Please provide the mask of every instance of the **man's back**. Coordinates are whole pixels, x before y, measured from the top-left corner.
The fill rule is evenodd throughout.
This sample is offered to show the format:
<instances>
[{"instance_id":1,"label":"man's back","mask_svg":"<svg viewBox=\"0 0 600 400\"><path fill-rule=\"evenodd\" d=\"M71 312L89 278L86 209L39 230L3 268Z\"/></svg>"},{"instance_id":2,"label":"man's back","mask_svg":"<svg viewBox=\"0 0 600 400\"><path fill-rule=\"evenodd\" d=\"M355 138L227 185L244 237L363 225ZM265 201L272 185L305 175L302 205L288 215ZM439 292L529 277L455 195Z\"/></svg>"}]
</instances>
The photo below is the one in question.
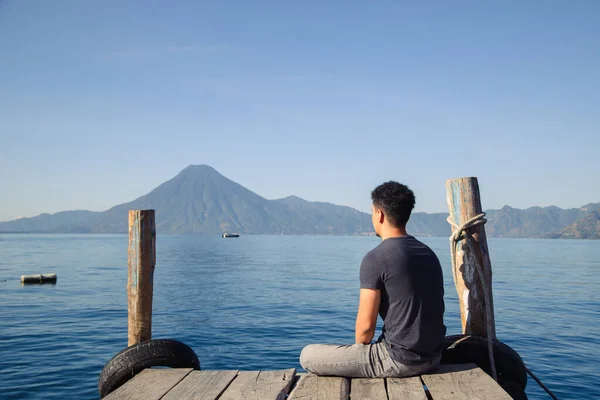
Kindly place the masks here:
<instances>
[{"instance_id":1,"label":"man's back","mask_svg":"<svg viewBox=\"0 0 600 400\"><path fill-rule=\"evenodd\" d=\"M355 344L343 346L324 344L311 344L304 347L300 356L301 365L309 372L319 375L378 378L385 377L403 377L419 375L436 367L440 362L446 330L443 323L444 305L443 277L439 260L430 248L407 234L406 226L415 203L414 193L407 186L395 181L388 181L378 186L371 192L373 228L377 236L382 238L382 243L365 256L361 265L359 302L355 324ZM373 343L378 313L382 317L384 324L382 336Z\"/></svg>"},{"instance_id":2,"label":"man's back","mask_svg":"<svg viewBox=\"0 0 600 400\"><path fill-rule=\"evenodd\" d=\"M389 237L365 256L360 269L360 280L361 288L381 290L381 300L379 313L384 322L383 333L384 340L393 359L409 365L431 360L440 356L447 328L443 325L444 301L444 294L442 270L438 258L430 248L412 236Z\"/></svg>"}]
</instances>

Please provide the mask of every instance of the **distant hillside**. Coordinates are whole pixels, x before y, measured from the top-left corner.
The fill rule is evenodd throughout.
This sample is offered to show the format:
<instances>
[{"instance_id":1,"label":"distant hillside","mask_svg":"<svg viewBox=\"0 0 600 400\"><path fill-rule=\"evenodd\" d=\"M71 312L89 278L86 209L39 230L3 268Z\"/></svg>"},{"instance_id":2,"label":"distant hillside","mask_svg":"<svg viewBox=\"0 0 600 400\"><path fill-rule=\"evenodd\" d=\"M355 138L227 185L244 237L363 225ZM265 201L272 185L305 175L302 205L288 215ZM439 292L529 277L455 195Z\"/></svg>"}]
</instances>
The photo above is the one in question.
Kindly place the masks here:
<instances>
[{"instance_id":1,"label":"distant hillside","mask_svg":"<svg viewBox=\"0 0 600 400\"><path fill-rule=\"evenodd\" d=\"M158 233L218 233L226 231L233 231L245 234L308 234L339 235L372 234L371 216L349 207L320 202L310 202L295 196L274 200L268 200L223 176L210 166L199 165L188 167L144 196L102 212L80 211L67 211L0 223L0 232L93 233L127 233L127 214L129 209L155 209ZM499 210L487 210L486 233L491 237L558 237L591 238L598 236L597 215L600 210L600 202L575 209L564 210L557 207L534 207L522 210L506 206ZM420 212L412 215L408 225L409 232L417 236L449 236L450 232L446 213L429 214Z\"/></svg>"},{"instance_id":2,"label":"distant hillside","mask_svg":"<svg viewBox=\"0 0 600 400\"><path fill-rule=\"evenodd\" d=\"M554 206L546 207L533 207L526 209L517 209L506 206L499 210L487 210L487 216L488 222L486 225L486 232L489 236L522 238L523 237L543 237L551 233L556 232L580 219L585 217L587 212L581 208L577 209L569 209L565 210Z\"/></svg>"},{"instance_id":3,"label":"distant hillside","mask_svg":"<svg viewBox=\"0 0 600 400\"><path fill-rule=\"evenodd\" d=\"M289 209L297 218L294 224L313 228L319 232L332 233L336 230L344 231L350 234L353 233L372 231L371 221L371 217L367 214L346 206L340 206L329 203L321 202L310 202L295 196L290 196L282 199L274 200L273 203L282 205ZM293 233L293 227L289 226L287 233Z\"/></svg>"},{"instance_id":4,"label":"distant hillside","mask_svg":"<svg viewBox=\"0 0 600 400\"><path fill-rule=\"evenodd\" d=\"M550 235L548 236L554 238L573 239L600 239L600 213L596 211L591 211L587 216L579 220L566 228L562 229L559 233Z\"/></svg>"},{"instance_id":5,"label":"distant hillside","mask_svg":"<svg viewBox=\"0 0 600 400\"><path fill-rule=\"evenodd\" d=\"M254 193L242 186L228 179L209 166L189 166L172 179L162 184L149 193L131 202L116 206L106 211L100 220L92 226L92 232L125 232L127 228L127 213L129 209L156 209L157 231L165 233L212 233L226 231L236 231L242 233L277 233L282 231L286 217L294 220L297 216L289 215L285 208Z\"/></svg>"},{"instance_id":6,"label":"distant hillside","mask_svg":"<svg viewBox=\"0 0 600 400\"><path fill-rule=\"evenodd\" d=\"M0 231L23 232L65 232L120 233L127 232L127 214L129 209L155 209L157 230L161 233L213 233L232 231L247 234L326 234L348 235L372 230L369 216L351 208L325 203L313 203L294 197L277 200L268 200L225 177L208 165L188 166L176 176L145 195L128 203L118 205L104 212L68 211L51 215L45 214L35 217L0 223Z\"/></svg>"},{"instance_id":7,"label":"distant hillside","mask_svg":"<svg viewBox=\"0 0 600 400\"><path fill-rule=\"evenodd\" d=\"M76 211L65 211L52 214L44 213L32 218L20 218L12 221L4 222L0 222L0 232L36 232L59 233L86 233L90 231L89 227L91 222L103 213L80 210Z\"/></svg>"},{"instance_id":8,"label":"distant hillside","mask_svg":"<svg viewBox=\"0 0 600 400\"><path fill-rule=\"evenodd\" d=\"M420 212L411 214L407 227L408 232L416 236L448 237L451 233L451 228L447 221L448 213L437 213L431 214Z\"/></svg>"}]
</instances>

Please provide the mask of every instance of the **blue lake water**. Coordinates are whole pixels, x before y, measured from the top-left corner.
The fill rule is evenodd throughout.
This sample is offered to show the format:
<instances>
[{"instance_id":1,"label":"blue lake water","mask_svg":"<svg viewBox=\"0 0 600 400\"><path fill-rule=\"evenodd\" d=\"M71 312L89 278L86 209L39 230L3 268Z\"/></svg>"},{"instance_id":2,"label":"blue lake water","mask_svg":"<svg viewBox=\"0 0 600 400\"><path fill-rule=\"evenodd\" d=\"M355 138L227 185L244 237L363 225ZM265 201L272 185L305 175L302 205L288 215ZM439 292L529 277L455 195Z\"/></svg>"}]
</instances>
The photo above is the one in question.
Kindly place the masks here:
<instances>
[{"instance_id":1,"label":"blue lake water","mask_svg":"<svg viewBox=\"0 0 600 400\"><path fill-rule=\"evenodd\" d=\"M358 290L358 268L363 255L380 242L375 237L244 236L238 239L191 235L183 236L159 235L157 239L157 262L154 291L153 338L173 338L184 342L197 352L203 369L239 369L243 370L299 368L298 356L303 346L312 342L353 343ZM11 235L0 235L0 399L98 399L97 378L104 364L127 344L127 235ZM600 241L580 241L489 239L493 270L493 287L498 338L517 350L528 366L562 399L600 398ZM422 238L439 256L443 264L446 286L446 323L449 334L460 333L460 318L456 293L452 280L447 238ZM20 286L20 274L58 273L57 285ZM549 399L531 378L526 389L530 399Z\"/></svg>"}]
</instances>

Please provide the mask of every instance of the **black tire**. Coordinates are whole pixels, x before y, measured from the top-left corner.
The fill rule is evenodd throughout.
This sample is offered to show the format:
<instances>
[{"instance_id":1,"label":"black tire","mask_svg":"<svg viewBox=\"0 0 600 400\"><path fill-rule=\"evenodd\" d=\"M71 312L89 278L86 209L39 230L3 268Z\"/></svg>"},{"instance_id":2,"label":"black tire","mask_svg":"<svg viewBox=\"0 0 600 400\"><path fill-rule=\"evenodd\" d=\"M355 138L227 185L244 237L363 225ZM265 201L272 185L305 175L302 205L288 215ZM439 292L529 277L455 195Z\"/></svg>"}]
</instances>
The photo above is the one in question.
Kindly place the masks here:
<instances>
[{"instance_id":1,"label":"black tire","mask_svg":"<svg viewBox=\"0 0 600 400\"><path fill-rule=\"evenodd\" d=\"M504 382L501 386L511 397L514 400L528 400L528 398L525 392L519 385L514 382L507 381L509 382Z\"/></svg>"},{"instance_id":2,"label":"black tire","mask_svg":"<svg viewBox=\"0 0 600 400\"><path fill-rule=\"evenodd\" d=\"M99 375L98 387L100 398L103 398L126 382L144 369L150 367L159 366L175 368L192 368L200 371L200 362L195 352L185 344L175 340L167 339L157 339L143 342L130 346L116 354L104 367Z\"/></svg>"},{"instance_id":3,"label":"black tire","mask_svg":"<svg viewBox=\"0 0 600 400\"><path fill-rule=\"evenodd\" d=\"M484 337L464 335L454 335L446 337L445 345L445 349L443 353L441 363L446 364L474 363L491 376L491 371L488 352L487 341ZM501 385L506 382L514 382L524 391L527 384L527 372L523 361L517 352L507 345L497 340L493 340L493 350L496 369L499 384Z\"/></svg>"}]
</instances>

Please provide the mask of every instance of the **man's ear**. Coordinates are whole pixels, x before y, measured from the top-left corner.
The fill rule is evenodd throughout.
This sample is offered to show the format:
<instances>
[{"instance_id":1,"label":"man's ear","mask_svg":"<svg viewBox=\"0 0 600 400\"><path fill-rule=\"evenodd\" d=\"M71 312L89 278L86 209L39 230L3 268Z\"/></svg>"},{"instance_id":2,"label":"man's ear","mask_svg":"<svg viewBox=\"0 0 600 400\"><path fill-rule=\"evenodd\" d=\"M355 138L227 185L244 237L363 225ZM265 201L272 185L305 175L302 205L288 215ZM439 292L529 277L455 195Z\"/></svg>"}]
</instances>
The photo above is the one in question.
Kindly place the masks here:
<instances>
[{"instance_id":1,"label":"man's ear","mask_svg":"<svg viewBox=\"0 0 600 400\"><path fill-rule=\"evenodd\" d=\"M380 224L384 224L383 223L385 219L385 216L382 210L380 209L378 209L377 212L377 217Z\"/></svg>"}]
</instances>

